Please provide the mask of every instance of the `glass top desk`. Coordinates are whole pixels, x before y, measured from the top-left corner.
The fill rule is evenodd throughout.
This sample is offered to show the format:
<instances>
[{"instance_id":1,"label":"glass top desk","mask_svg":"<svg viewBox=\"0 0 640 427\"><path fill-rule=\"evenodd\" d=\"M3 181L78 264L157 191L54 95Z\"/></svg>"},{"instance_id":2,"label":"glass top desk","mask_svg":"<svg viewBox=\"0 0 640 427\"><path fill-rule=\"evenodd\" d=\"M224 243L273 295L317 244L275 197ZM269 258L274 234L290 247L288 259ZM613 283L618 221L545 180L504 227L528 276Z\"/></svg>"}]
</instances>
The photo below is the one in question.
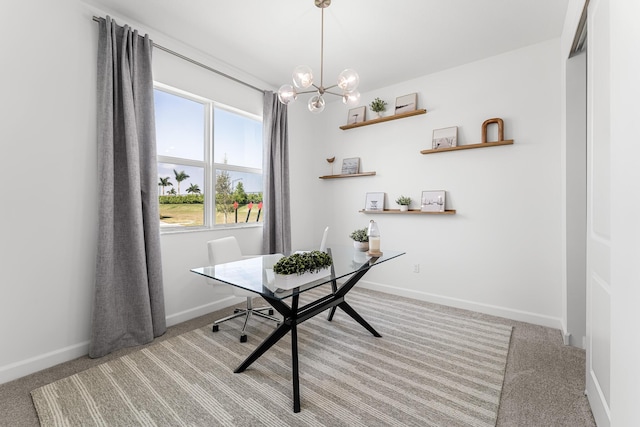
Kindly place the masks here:
<instances>
[{"instance_id":1,"label":"glass top desk","mask_svg":"<svg viewBox=\"0 0 640 427\"><path fill-rule=\"evenodd\" d=\"M191 269L194 273L254 292L261 296L283 316L283 321L247 358L234 372L241 373L289 332L291 332L292 358L293 408L295 413L300 411L297 329L298 325L328 309L328 321L331 321L337 307L341 309L376 337L382 336L345 301L345 296L366 273L375 266L403 255L405 252L385 250L380 257L369 257L363 252L358 252L352 247L334 246L326 250L333 259L330 275L289 290L278 289L269 275L273 266L282 255L266 255L218 265ZM299 295L322 285L331 285L331 292L303 306L299 306ZM337 280L346 279L339 287Z\"/></svg>"}]
</instances>

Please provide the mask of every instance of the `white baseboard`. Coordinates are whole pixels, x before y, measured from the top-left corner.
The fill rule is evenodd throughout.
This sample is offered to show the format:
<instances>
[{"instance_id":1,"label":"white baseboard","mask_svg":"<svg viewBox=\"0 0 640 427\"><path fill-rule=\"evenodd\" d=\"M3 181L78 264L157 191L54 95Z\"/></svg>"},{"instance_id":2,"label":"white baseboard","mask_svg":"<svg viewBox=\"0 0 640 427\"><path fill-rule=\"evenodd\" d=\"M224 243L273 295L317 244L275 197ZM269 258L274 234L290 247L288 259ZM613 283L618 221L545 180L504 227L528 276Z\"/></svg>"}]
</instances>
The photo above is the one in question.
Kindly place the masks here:
<instances>
[{"instance_id":1,"label":"white baseboard","mask_svg":"<svg viewBox=\"0 0 640 427\"><path fill-rule=\"evenodd\" d=\"M65 362L87 355L89 347L89 340L24 360L0 367L0 384L2 384L34 373ZM231 295L211 303L170 315L166 317L167 326L171 326L227 307L242 302L244 298L239 297L235 297Z\"/></svg>"},{"instance_id":2,"label":"white baseboard","mask_svg":"<svg viewBox=\"0 0 640 427\"><path fill-rule=\"evenodd\" d=\"M166 317L167 326L169 327L200 316L205 315L241 302L246 299L243 297L238 297L231 295L229 295L217 301L176 313Z\"/></svg>"},{"instance_id":3,"label":"white baseboard","mask_svg":"<svg viewBox=\"0 0 640 427\"><path fill-rule=\"evenodd\" d=\"M562 332L562 319L535 313L486 304L419 291L391 286L362 280L358 284L360 287L396 295L448 306L477 312L481 313L534 324L561 330Z\"/></svg>"},{"instance_id":4,"label":"white baseboard","mask_svg":"<svg viewBox=\"0 0 640 427\"><path fill-rule=\"evenodd\" d=\"M586 393L592 413L598 427L609 427L611 424L611 412L597 378L593 371L589 370L587 374L588 375L585 394Z\"/></svg>"},{"instance_id":5,"label":"white baseboard","mask_svg":"<svg viewBox=\"0 0 640 427\"><path fill-rule=\"evenodd\" d=\"M89 341L85 341L77 344L53 351L24 360L0 367L0 384L2 384L39 371L83 356L88 354L89 345Z\"/></svg>"}]
</instances>

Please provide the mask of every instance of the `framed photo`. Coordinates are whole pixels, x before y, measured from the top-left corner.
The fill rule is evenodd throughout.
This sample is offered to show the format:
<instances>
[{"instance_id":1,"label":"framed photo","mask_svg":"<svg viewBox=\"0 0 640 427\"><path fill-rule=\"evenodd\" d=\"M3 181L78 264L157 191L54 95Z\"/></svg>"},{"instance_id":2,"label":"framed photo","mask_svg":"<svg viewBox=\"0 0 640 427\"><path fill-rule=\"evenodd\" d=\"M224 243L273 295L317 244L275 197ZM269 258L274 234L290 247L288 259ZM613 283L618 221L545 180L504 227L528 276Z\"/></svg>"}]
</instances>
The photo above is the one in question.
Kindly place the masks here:
<instances>
[{"instance_id":1,"label":"framed photo","mask_svg":"<svg viewBox=\"0 0 640 427\"><path fill-rule=\"evenodd\" d=\"M348 159L343 159L342 165L341 174L355 174L359 173L359 168L360 158L346 158Z\"/></svg>"},{"instance_id":2,"label":"framed photo","mask_svg":"<svg viewBox=\"0 0 640 427\"><path fill-rule=\"evenodd\" d=\"M361 106L361 107L354 108L349 110L347 124L353 124L360 123L365 121L366 108L365 106Z\"/></svg>"},{"instance_id":3,"label":"framed photo","mask_svg":"<svg viewBox=\"0 0 640 427\"><path fill-rule=\"evenodd\" d=\"M439 129L434 129L432 137L432 147L433 149L454 147L457 146L457 126Z\"/></svg>"},{"instance_id":4,"label":"framed photo","mask_svg":"<svg viewBox=\"0 0 640 427\"><path fill-rule=\"evenodd\" d=\"M421 198L421 212L445 212L445 198L446 192L442 190L436 191L423 191Z\"/></svg>"},{"instance_id":5,"label":"framed photo","mask_svg":"<svg viewBox=\"0 0 640 427\"><path fill-rule=\"evenodd\" d=\"M365 206L365 210L370 211L380 211L384 210L384 198L385 192L375 192L373 193L366 193Z\"/></svg>"},{"instance_id":6,"label":"framed photo","mask_svg":"<svg viewBox=\"0 0 640 427\"><path fill-rule=\"evenodd\" d=\"M396 98L395 110L395 114L403 113L416 110L417 108L417 93L401 96Z\"/></svg>"}]
</instances>

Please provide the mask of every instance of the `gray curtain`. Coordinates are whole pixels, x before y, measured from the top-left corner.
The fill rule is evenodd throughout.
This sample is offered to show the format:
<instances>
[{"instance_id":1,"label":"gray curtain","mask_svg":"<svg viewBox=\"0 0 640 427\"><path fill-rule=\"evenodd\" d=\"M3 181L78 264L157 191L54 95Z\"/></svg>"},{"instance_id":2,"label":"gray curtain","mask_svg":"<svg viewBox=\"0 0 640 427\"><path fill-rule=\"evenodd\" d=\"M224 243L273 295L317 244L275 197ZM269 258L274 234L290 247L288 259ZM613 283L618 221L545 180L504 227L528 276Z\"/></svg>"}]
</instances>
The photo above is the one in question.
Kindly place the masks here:
<instances>
[{"instance_id":1,"label":"gray curtain","mask_svg":"<svg viewBox=\"0 0 640 427\"><path fill-rule=\"evenodd\" d=\"M265 183L264 200L263 254L286 253L291 252L290 203L289 180L289 160L288 135L287 106L280 103L274 93L266 90L264 94L263 112L264 165L263 170Z\"/></svg>"},{"instance_id":2,"label":"gray curtain","mask_svg":"<svg viewBox=\"0 0 640 427\"><path fill-rule=\"evenodd\" d=\"M98 151L99 203L97 263L89 357L100 357L120 348L148 343L166 331L160 248L157 173L151 54L152 44L147 35L143 37L127 26L120 27L108 17L99 21L98 64Z\"/></svg>"}]
</instances>

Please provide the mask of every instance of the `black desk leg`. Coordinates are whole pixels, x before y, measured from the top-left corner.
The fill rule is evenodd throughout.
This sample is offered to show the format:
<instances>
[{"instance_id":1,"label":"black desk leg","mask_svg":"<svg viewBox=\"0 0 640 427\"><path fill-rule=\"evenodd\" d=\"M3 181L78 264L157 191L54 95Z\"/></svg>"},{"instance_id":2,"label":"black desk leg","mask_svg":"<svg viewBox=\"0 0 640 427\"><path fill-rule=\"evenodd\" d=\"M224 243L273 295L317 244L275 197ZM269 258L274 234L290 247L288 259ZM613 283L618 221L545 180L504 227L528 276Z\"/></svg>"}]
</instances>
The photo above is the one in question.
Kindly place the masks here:
<instances>
[{"instance_id":1,"label":"black desk leg","mask_svg":"<svg viewBox=\"0 0 640 427\"><path fill-rule=\"evenodd\" d=\"M334 306L329 309L329 313L327 317L328 322L329 321L332 321L334 315L336 310L336 307ZM332 293L335 294L337 291L337 283L335 279L331 282L332 289ZM332 263L332 267L333 269L333 265Z\"/></svg>"},{"instance_id":2,"label":"black desk leg","mask_svg":"<svg viewBox=\"0 0 640 427\"><path fill-rule=\"evenodd\" d=\"M292 373L293 395L293 399L294 403L293 407L294 413L300 412L299 370L298 356L297 339L297 325L293 324L291 328L291 344L292 348L291 352L292 356Z\"/></svg>"},{"instance_id":3,"label":"black desk leg","mask_svg":"<svg viewBox=\"0 0 640 427\"><path fill-rule=\"evenodd\" d=\"M238 373L242 372L282 338L291 330L291 322L286 320L292 317L292 309L279 300L265 298L269 304L273 306L284 318L283 322L260 344L234 372ZM297 294L294 298L297 310Z\"/></svg>"},{"instance_id":4,"label":"black desk leg","mask_svg":"<svg viewBox=\"0 0 640 427\"><path fill-rule=\"evenodd\" d=\"M381 337L381 335L367 322L346 302L344 301L338 305L338 306L360 324L370 332L376 337Z\"/></svg>"},{"instance_id":5,"label":"black desk leg","mask_svg":"<svg viewBox=\"0 0 640 427\"><path fill-rule=\"evenodd\" d=\"M256 360L283 337L291 330L291 325L286 323L282 323L278 328L271 333L250 355L233 373L238 373L242 372L252 364Z\"/></svg>"}]
</instances>

